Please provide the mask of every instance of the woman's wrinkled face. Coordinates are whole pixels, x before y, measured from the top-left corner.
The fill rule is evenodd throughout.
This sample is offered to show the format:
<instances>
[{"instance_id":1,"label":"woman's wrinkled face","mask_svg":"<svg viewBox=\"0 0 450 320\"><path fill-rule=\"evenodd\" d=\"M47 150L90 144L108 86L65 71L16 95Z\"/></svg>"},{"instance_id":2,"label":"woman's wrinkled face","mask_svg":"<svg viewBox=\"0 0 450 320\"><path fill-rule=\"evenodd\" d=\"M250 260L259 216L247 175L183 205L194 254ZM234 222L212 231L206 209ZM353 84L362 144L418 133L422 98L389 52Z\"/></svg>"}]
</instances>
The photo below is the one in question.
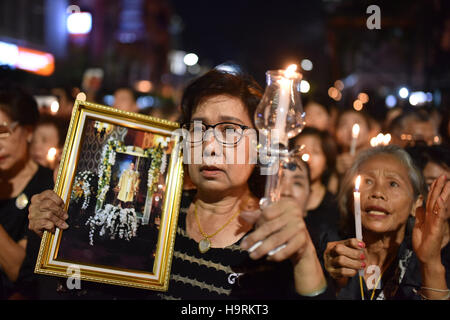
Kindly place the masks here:
<instances>
[{"instance_id":1,"label":"woman's wrinkled face","mask_svg":"<svg viewBox=\"0 0 450 320\"><path fill-rule=\"evenodd\" d=\"M342 147L350 147L352 139L352 128L354 124L358 124L360 126L360 130L357 141L357 145L358 147L368 143L369 139L369 128L363 116L355 112L347 112L341 116L337 125L336 132L336 142Z\"/></svg>"},{"instance_id":2,"label":"woman's wrinkled face","mask_svg":"<svg viewBox=\"0 0 450 320\"><path fill-rule=\"evenodd\" d=\"M408 175L408 170L395 156L387 154L382 154L375 156L366 162L360 167L361 183L360 189L361 195L361 217L363 228L378 233L383 233L396 231L405 225L408 217L411 213L415 212L416 206L416 202L413 195L413 187Z\"/></svg>"},{"instance_id":3,"label":"woman's wrinkled face","mask_svg":"<svg viewBox=\"0 0 450 320\"><path fill-rule=\"evenodd\" d=\"M0 171L7 171L11 169L15 165L19 163L27 160L27 156L28 146L27 140L31 137L32 132L25 127L18 125L13 128L11 134L6 137L0 137ZM12 119L4 112L0 111L0 125L4 125L8 127L13 123Z\"/></svg>"},{"instance_id":4,"label":"woman's wrinkled face","mask_svg":"<svg viewBox=\"0 0 450 320\"><path fill-rule=\"evenodd\" d=\"M314 127L320 130L329 130L330 116L326 109L322 105L315 103L311 103L306 105L305 109L305 113L306 115L305 119L307 126L312 127Z\"/></svg>"},{"instance_id":5,"label":"woman's wrinkled face","mask_svg":"<svg viewBox=\"0 0 450 320\"><path fill-rule=\"evenodd\" d=\"M250 158L254 153L250 151L250 148L255 148L255 140L256 136L253 130L245 130L242 138L235 146L226 146L216 140L213 129L209 128L205 133L203 143L195 143L190 145L191 162L188 166L189 174L192 181L199 189L206 191L224 191L239 187L245 186L253 170L255 165L251 163ZM207 125L214 125L221 122L229 122L254 128L252 122L242 101L238 98L225 95L220 95L207 98L196 107L191 117L191 121L200 121ZM201 159L195 158L195 154L201 154Z\"/></svg>"},{"instance_id":6,"label":"woman's wrinkled face","mask_svg":"<svg viewBox=\"0 0 450 320\"><path fill-rule=\"evenodd\" d=\"M34 132L30 148L30 153L33 160L39 164L46 167L50 167L49 161L47 158L48 152L50 148L54 148L58 149L59 138L57 129L55 126L48 124L37 126Z\"/></svg>"},{"instance_id":7,"label":"woman's wrinkled face","mask_svg":"<svg viewBox=\"0 0 450 320\"><path fill-rule=\"evenodd\" d=\"M308 164L310 168L311 173L311 181L314 182L321 178L322 175L326 169L326 158L324 153L322 149L322 146L320 138L314 135L301 135L295 140L295 145L298 146L305 145L304 152L309 155Z\"/></svg>"},{"instance_id":8,"label":"woman's wrinkled face","mask_svg":"<svg viewBox=\"0 0 450 320\"><path fill-rule=\"evenodd\" d=\"M307 203L310 193L310 184L307 173L306 168L297 166L291 168L287 168L283 169L281 184L281 197L286 198L290 198L298 202L299 206L304 209L304 213L306 214L306 207Z\"/></svg>"}]
</instances>

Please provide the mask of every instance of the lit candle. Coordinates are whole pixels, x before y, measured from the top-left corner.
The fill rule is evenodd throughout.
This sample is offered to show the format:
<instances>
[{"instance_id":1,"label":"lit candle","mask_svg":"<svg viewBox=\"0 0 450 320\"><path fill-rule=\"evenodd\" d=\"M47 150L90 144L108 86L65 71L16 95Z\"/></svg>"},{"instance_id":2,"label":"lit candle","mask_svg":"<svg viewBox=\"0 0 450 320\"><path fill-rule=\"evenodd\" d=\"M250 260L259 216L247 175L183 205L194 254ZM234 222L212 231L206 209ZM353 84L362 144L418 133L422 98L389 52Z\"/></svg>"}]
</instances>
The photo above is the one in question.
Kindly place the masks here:
<instances>
[{"instance_id":1,"label":"lit candle","mask_svg":"<svg viewBox=\"0 0 450 320\"><path fill-rule=\"evenodd\" d=\"M56 156L57 151L56 148L53 147L49 149L47 155L47 160L50 164L53 169L54 163Z\"/></svg>"},{"instance_id":2,"label":"lit candle","mask_svg":"<svg viewBox=\"0 0 450 320\"><path fill-rule=\"evenodd\" d=\"M354 206L355 230L356 238L361 241L363 240L362 233L361 215L361 211L360 194L359 189L361 181L361 177L362 176L358 175L355 182L355 190L353 194L354 198ZM362 276L364 275L364 270L359 270L359 275Z\"/></svg>"},{"instance_id":3,"label":"lit candle","mask_svg":"<svg viewBox=\"0 0 450 320\"><path fill-rule=\"evenodd\" d=\"M389 144L391 140L391 136L388 132L388 134L384 135L383 142L384 145L389 145Z\"/></svg>"},{"instance_id":4,"label":"lit candle","mask_svg":"<svg viewBox=\"0 0 450 320\"><path fill-rule=\"evenodd\" d=\"M359 124L354 124L352 128L352 139L351 144L350 153L352 156L355 155L356 148L358 136L359 136L360 128Z\"/></svg>"},{"instance_id":5,"label":"lit candle","mask_svg":"<svg viewBox=\"0 0 450 320\"><path fill-rule=\"evenodd\" d=\"M280 84L279 101L277 106L276 117L275 130L277 130L279 141L285 145L287 145L286 124L287 114L289 109L291 85L292 81L288 78L293 76L297 67L294 63L286 69L284 73L284 77L277 82Z\"/></svg>"}]
</instances>

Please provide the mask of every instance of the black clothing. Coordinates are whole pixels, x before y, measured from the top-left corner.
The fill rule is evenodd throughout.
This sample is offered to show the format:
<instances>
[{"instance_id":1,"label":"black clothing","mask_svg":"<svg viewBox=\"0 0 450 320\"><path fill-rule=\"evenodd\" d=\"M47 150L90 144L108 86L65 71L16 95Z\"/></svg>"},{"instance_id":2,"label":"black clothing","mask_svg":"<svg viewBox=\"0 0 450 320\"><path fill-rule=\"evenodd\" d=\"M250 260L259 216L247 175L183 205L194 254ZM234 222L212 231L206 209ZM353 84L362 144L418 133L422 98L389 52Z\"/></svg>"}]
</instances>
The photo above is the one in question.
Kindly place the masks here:
<instances>
[{"instance_id":1,"label":"black clothing","mask_svg":"<svg viewBox=\"0 0 450 320\"><path fill-rule=\"evenodd\" d=\"M334 195L327 190L322 200L322 201L317 208L308 211L305 219L305 223L312 240L317 250L321 247L317 244L321 241L320 237L329 230L338 230L339 226L339 218L340 216L336 199Z\"/></svg>"},{"instance_id":2,"label":"black clothing","mask_svg":"<svg viewBox=\"0 0 450 320\"><path fill-rule=\"evenodd\" d=\"M12 239L17 242L23 239L27 238L28 224L28 210L31 199L32 196L45 190L53 188L53 174L52 170L39 166L35 174L21 193L20 193L19 197L25 194L28 202L24 208L20 209L16 204L16 198L4 199L0 200L0 223ZM18 285L21 279L19 278L15 285L8 279L4 272L0 270L0 299L6 299L13 291L18 290Z\"/></svg>"},{"instance_id":3,"label":"black clothing","mask_svg":"<svg viewBox=\"0 0 450 320\"><path fill-rule=\"evenodd\" d=\"M197 242L187 236L185 220L187 210L193 199L195 192L184 191L179 215L168 292L162 292L120 287L82 281L80 290L68 290L65 285L65 279L60 278L51 285L41 298L66 299L164 299L170 300L175 299L208 299L212 300L231 299L308 299L295 293L292 265L289 260L280 263L272 262L262 259L255 261L249 258L248 253L240 249L239 242L225 248L212 248L204 254L200 253ZM326 292L313 299L327 299L334 298L332 291L328 289ZM55 283L59 281L58 290ZM47 277L47 281L52 280Z\"/></svg>"},{"instance_id":4,"label":"black clothing","mask_svg":"<svg viewBox=\"0 0 450 320\"><path fill-rule=\"evenodd\" d=\"M415 291L420 289L422 280L421 281L420 263L415 253L412 248L412 228L414 225L414 218L410 217L408 220L404 239L399 248L395 259L381 277L380 284L376 290L373 299L376 300L419 300L422 298ZM357 275L348 280L346 287L342 288L337 295L337 299L342 300L361 300L361 286L359 276ZM317 250L323 267L323 254L326 248L327 242L343 240L354 236L343 237L334 229L329 229L321 234L317 245L321 249ZM447 286L450 286L450 243L441 250L442 262L446 270L446 276ZM365 300L370 300L373 293L373 289L369 290L366 285L364 278L362 282ZM329 282L334 282L328 274ZM374 280L378 280L377 276Z\"/></svg>"}]
</instances>

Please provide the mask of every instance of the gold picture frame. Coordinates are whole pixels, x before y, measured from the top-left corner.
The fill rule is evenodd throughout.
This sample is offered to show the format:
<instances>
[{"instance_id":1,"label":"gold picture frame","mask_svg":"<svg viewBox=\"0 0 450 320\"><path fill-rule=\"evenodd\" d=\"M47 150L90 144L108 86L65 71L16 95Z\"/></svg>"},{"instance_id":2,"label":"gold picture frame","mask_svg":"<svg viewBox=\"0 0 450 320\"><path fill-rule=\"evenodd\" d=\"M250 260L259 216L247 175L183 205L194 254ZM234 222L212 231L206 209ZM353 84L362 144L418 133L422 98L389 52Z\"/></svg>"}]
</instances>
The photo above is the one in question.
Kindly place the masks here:
<instances>
[{"instance_id":1,"label":"gold picture frame","mask_svg":"<svg viewBox=\"0 0 450 320\"><path fill-rule=\"evenodd\" d=\"M76 99L54 190L63 199L68 216L69 229L64 230L57 228L55 233L45 232L42 239L35 269L36 273L69 278L75 276L82 280L160 291L167 291L183 182L183 170L181 148L181 137L177 135L178 123L150 117Z\"/></svg>"}]
</instances>

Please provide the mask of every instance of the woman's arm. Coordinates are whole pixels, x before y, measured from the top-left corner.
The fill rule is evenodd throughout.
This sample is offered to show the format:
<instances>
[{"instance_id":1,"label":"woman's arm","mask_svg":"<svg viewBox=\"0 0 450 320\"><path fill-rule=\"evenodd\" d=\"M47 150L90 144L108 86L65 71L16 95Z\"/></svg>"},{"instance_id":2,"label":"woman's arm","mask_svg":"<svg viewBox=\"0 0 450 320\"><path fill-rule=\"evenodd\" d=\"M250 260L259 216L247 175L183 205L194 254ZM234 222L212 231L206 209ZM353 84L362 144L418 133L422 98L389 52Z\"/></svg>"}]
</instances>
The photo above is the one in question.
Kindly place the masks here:
<instances>
[{"instance_id":1,"label":"woman's arm","mask_svg":"<svg viewBox=\"0 0 450 320\"><path fill-rule=\"evenodd\" d=\"M425 208L422 207L416 210L416 222L413 231L413 248L420 262L420 268L422 279L421 295L427 299L449 299L449 291L447 286L444 267L441 260L441 246L444 233L444 224L447 223L446 218L446 210L450 210L447 206L450 194L450 182L446 180L446 176L441 176L433 182L429 192Z\"/></svg>"},{"instance_id":2,"label":"woman's arm","mask_svg":"<svg viewBox=\"0 0 450 320\"><path fill-rule=\"evenodd\" d=\"M0 226L0 266L7 276L12 282L16 281L18 277L20 268L25 257L26 248L27 240L23 239L16 243L8 234L1 224Z\"/></svg>"}]
</instances>

